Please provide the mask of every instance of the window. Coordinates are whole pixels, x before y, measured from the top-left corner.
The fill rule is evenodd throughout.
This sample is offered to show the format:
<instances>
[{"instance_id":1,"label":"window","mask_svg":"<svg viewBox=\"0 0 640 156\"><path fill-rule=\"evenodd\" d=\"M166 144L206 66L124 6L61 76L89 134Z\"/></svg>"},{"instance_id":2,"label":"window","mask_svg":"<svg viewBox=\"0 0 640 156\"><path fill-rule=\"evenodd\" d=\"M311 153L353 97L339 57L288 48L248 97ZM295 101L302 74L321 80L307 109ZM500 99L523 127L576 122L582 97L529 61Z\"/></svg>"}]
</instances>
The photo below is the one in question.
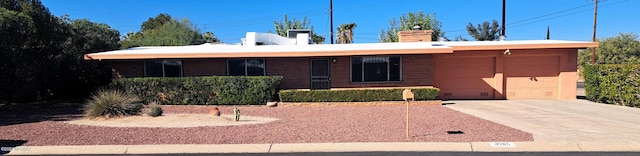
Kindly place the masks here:
<instances>
[{"instance_id":1,"label":"window","mask_svg":"<svg viewBox=\"0 0 640 156\"><path fill-rule=\"evenodd\" d=\"M365 56L361 57L351 57L351 82L380 82L401 81L401 60L400 56Z\"/></svg>"},{"instance_id":2,"label":"window","mask_svg":"<svg viewBox=\"0 0 640 156\"><path fill-rule=\"evenodd\" d=\"M149 61L145 61L145 76L148 77L181 77L182 75L182 62L179 60L147 60Z\"/></svg>"},{"instance_id":3,"label":"window","mask_svg":"<svg viewBox=\"0 0 640 156\"><path fill-rule=\"evenodd\" d=\"M229 59L227 63L228 67L228 75L233 76L265 76L265 60L263 59Z\"/></svg>"}]
</instances>

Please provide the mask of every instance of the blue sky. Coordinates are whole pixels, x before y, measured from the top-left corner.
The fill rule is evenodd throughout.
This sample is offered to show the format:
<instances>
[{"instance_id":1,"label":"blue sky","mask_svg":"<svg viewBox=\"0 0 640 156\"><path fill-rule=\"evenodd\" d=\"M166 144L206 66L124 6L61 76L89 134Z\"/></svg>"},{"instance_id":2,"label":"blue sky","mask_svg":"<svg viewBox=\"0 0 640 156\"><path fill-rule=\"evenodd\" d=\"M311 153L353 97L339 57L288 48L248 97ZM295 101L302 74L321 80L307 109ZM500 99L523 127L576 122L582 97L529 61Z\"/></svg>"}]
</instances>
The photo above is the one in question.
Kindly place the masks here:
<instances>
[{"instance_id":1,"label":"blue sky","mask_svg":"<svg viewBox=\"0 0 640 156\"><path fill-rule=\"evenodd\" d=\"M44 5L55 15L59 16L67 14L73 19L87 18L94 22L105 23L124 34L138 31L142 22L161 13L167 13L176 18L188 18L202 32L211 31L225 43L237 43L244 37L246 32L266 32L274 29L273 21L282 20L283 14L300 19L305 16L310 19L316 34L327 37L327 44L330 30L329 17L329 0L300 1L296 0L143 0L42 0ZM357 43L378 42L378 34L389 26L388 21L408 12L424 11L426 13L436 14L436 18L441 21L447 37L452 38L458 35L471 39L464 27L470 22L476 24L493 20L501 21L502 0L404 0L400 1L382 0L333 0L334 29L341 23L357 23L353 40ZM593 27L593 0L507 0L506 33L508 40L530 40L545 39L547 26L551 27L551 39L587 41L591 40ZM598 12L597 38L616 36L620 32L640 33L640 8L640 0L600 0Z\"/></svg>"}]
</instances>

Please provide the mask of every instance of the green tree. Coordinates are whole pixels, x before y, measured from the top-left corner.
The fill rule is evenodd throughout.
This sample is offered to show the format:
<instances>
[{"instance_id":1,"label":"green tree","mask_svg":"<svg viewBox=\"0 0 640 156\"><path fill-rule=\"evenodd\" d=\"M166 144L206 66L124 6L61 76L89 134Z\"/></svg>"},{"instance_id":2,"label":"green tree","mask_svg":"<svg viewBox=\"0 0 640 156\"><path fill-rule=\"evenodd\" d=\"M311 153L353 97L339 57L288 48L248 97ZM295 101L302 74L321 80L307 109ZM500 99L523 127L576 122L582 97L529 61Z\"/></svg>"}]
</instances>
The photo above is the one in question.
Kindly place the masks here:
<instances>
[{"instance_id":1,"label":"green tree","mask_svg":"<svg viewBox=\"0 0 640 156\"><path fill-rule=\"evenodd\" d=\"M501 29L499 26L498 22L494 19L491 23L487 22L483 22L482 24L478 24L477 27L478 28L474 27L472 23L469 23L466 28L469 35L478 41L491 41L498 40L500 35L499 34Z\"/></svg>"},{"instance_id":2,"label":"green tree","mask_svg":"<svg viewBox=\"0 0 640 156\"><path fill-rule=\"evenodd\" d=\"M98 87L106 85L112 78L111 72L104 62L98 61L87 61L83 59L84 54L113 50L120 48L119 39L119 31L112 28L106 24L92 22L86 19L71 20L64 16L63 19L68 25L70 30L69 35L66 41L62 46L62 52L58 54L56 63L58 70L57 83L53 84L56 92L63 93L74 93L72 94L60 94L55 98L68 98L85 97Z\"/></svg>"},{"instance_id":3,"label":"green tree","mask_svg":"<svg viewBox=\"0 0 640 156\"><path fill-rule=\"evenodd\" d=\"M638 39L638 35L634 33L620 33L614 37L610 37L602 39L597 39L600 44L596 51L596 64L636 64L640 63L640 42ZM591 63L591 49L580 50L578 57L580 67Z\"/></svg>"},{"instance_id":4,"label":"green tree","mask_svg":"<svg viewBox=\"0 0 640 156\"><path fill-rule=\"evenodd\" d=\"M156 29L160 27L165 24L172 22L173 19L172 18L169 14L163 13L158 15L154 18L150 18L146 21L142 23L141 28L141 30L149 30Z\"/></svg>"},{"instance_id":5,"label":"green tree","mask_svg":"<svg viewBox=\"0 0 640 156\"><path fill-rule=\"evenodd\" d=\"M64 25L44 7L40 1L36 0L1 0L0 12L1 16L0 24L2 35L0 35L1 45L2 69L0 75L3 75L0 94L0 101L8 102L15 101L43 100L53 94L49 91L48 85L56 82L48 78L56 74L52 60L56 59L55 54L60 51L60 46L65 39L66 34Z\"/></svg>"},{"instance_id":6,"label":"green tree","mask_svg":"<svg viewBox=\"0 0 640 156\"><path fill-rule=\"evenodd\" d=\"M173 19L167 14L160 14L154 18L150 18L142 24L140 31L135 33L128 33L123 39L121 48L126 48L144 46L171 46L194 45L205 43L204 35L200 34L199 30L195 27L192 24L188 19L183 19L180 21Z\"/></svg>"},{"instance_id":7,"label":"green tree","mask_svg":"<svg viewBox=\"0 0 640 156\"><path fill-rule=\"evenodd\" d=\"M445 32L441 31L442 23L436 19L436 14L426 14L422 11L418 12L410 12L399 17L398 20L394 19L389 19L389 28L385 30L381 30L379 37L379 42L398 42L398 32L405 30L410 30L416 25L421 26L423 30L433 30L432 41L436 41L440 37L444 37Z\"/></svg>"},{"instance_id":8,"label":"green tree","mask_svg":"<svg viewBox=\"0 0 640 156\"><path fill-rule=\"evenodd\" d=\"M297 20L294 18L291 20L288 19L286 13L282 21L274 21L274 25L276 33L281 36L286 37L287 37L287 31L293 29L307 29L311 31L312 32L314 32L314 28L311 24L311 20L307 19L307 17L303 17L302 21ZM325 38L314 33L311 37L312 41L313 42L317 44L322 44L325 40Z\"/></svg>"},{"instance_id":9,"label":"green tree","mask_svg":"<svg viewBox=\"0 0 640 156\"><path fill-rule=\"evenodd\" d=\"M25 56L28 49L25 43L30 40L29 37L33 35L35 27L32 18L21 12L15 11L0 7L0 81L0 103L10 102L12 99L13 93L27 83L26 78L33 75L25 70L21 70L21 68L25 68L30 66L30 62L26 62L27 56Z\"/></svg>"},{"instance_id":10,"label":"green tree","mask_svg":"<svg viewBox=\"0 0 640 156\"><path fill-rule=\"evenodd\" d=\"M205 32L203 35L204 42L207 43L218 43L221 41L211 32Z\"/></svg>"},{"instance_id":11,"label":"green tree","mask_svg":"<svg viewBox=\"0 0 640 156\"><path fill-rule=\"evenodd\" d=\"M344 44L348 44L353 43L353 34L354 36L353 30L358 26L354 23L349 23L345 24L341 24L337 29L338 30L337 37L337 43Z\"/></svg>"},{"instance_id":12,"label":"green tree","mask_svg":"<svg viewBox=\"0 0 640 156\"><path fill-rule=\"evenodd\" d=\"M95 52L103 50L110 50L118 47L119 33L112 29L105 33L101 31L107 25L100 25L94 28L88 20L71 21L66 17L54 17L45 6L39 0L0 0L0 81L0 103L25 102L78 97L87 93L98 84L103 84L110 79L99 79L100 72L104 75L110 71L103 68L91 68L98 66L92 62L86 62L82 61L83 54L89 52ZM86 92L79 92L78 88L82 88Z\"/></svg>"},{"instance_id":13,"label":"green tree","mask_svg":"<svg viewBox=\"0 0 640 156\"><path fill-rule=\"evenodd\" d=\"M455 36L454 41L467 41L469 40L459 35L457 36Z\"/></svg>"},{"instance_id":14,"label":"green tree","mask_svg":"<svg viewBox=\"0 0 640 156\"><path fill-rule=\"evenodd\" d=\"M550 40L550 28L549 25L547 29L546 40Z\"/></svg>"}]
</instances>

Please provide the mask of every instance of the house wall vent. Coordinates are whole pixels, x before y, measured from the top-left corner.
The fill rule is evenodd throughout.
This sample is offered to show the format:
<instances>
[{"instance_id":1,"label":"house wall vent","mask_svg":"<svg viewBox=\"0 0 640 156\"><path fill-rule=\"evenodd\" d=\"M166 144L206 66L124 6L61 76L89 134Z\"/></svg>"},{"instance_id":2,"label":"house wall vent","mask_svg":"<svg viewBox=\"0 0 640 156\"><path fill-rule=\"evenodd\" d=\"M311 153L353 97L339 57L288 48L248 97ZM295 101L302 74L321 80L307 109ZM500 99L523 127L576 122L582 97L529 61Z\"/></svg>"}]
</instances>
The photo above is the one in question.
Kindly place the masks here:
<instances>
[{"instance_id":1,"label":"house wall vent","mask_svg":"<svg viewBox=\"0 0 640 156\"><path fill-rule=\"evenodd\" d=\"M446 97L451 97L452 95L452 93L444 93L443 95Z\"/></svg>"},{"instance_id":2,"label":"house wall vent","mask_svg":"<svg viewBox=\"0 0 640 156\"><path fill-rule=\"evenodd\" d=\"M489 93L487 92L482 92L481 91L480 96L489 96Z\"/></svg>"}]
</instances>

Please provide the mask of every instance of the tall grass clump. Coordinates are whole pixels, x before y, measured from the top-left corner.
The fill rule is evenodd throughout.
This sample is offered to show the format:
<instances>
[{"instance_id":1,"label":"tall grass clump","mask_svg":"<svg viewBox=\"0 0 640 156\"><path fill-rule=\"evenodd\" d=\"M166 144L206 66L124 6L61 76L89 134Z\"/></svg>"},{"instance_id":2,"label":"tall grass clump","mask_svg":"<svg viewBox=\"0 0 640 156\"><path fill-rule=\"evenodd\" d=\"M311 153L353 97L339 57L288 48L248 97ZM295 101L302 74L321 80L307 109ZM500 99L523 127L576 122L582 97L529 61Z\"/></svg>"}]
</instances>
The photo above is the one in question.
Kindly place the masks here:
<instances>
[{"instance_id":1,"label":"tall grass clump","mask_svg":"<svg viewBox=\"0 0 640 156\"><path fill-rule=\"evenodd\" d=\"M147 112L147 115L154 117L161 116L163 113L163 111L160 105L159 105L155 102L151 102L153 103L149 104L149 112Z\"/></svg>"},{"instance_id":2,"label":"tall grass clump","mask_svg":"<svg viewBox=\"0 0 640 156\"><path fill-rule=\"evenodd\" d=\"M138 115L142 109L143 105L139 103L142 100L135 96L119 90L107 90L101 89L94 93L89 100L85 103L84 109L85 117L91 118L106 117L104 118L123 116L134 115Z\"/></svg>"}]
</instances>

